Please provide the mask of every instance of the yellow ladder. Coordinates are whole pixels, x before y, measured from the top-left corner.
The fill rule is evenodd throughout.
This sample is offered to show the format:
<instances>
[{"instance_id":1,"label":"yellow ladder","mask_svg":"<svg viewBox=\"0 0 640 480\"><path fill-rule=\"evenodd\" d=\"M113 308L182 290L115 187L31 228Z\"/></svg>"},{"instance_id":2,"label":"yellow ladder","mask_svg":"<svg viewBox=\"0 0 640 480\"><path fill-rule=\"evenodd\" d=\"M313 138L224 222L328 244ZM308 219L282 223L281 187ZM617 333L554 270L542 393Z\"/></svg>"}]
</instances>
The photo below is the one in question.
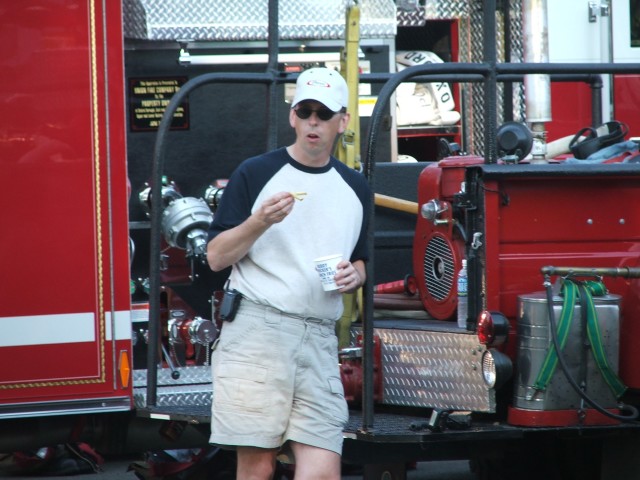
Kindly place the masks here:
<instances>
[{"instance_id":1,"label":"yellow ladder","mask_svg":"<svg viewBox=\"0 0 640 480\"><path fill-rule=\"evenodd\" d=\"M359 111L359 50L360 28L360 9L358 5L352 5L346 11L346 38L345 47L342 51L341 58L341 72L347 83L349 94L349 103L347 108L350 115L350 119L345 131L338 140L334 154L339 160L348 166L357 170L361 169L360 158L360 141L359 134L360 130ZM362 288L357 293L343 294L344 312L336 326L336 332L340 349L350 345L350 328L352 323L358 319L358 305L362 305Z\"/></svg>"}]
</instances>

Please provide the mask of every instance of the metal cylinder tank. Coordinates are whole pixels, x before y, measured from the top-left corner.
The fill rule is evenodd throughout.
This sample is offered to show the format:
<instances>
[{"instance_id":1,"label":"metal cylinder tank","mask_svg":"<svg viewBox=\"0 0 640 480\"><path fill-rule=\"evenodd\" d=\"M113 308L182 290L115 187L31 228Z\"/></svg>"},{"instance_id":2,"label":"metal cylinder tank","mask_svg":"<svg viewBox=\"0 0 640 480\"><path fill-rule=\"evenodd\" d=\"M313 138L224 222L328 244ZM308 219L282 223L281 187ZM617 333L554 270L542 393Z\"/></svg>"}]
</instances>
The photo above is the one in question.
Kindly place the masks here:
<instances>
[{"instance_id":1,"label":"metal cylinder tank","mask_svg":"<svg viewBox=\"0 0 640 480\"><path fill-rule=\"evenodd\" d=\"M540 411L561 410L569 410L585 408L579 395L571 386L563 373L559 364L545 390L537 390L533 387L549 348L554 348L550 334L549 318L546 295L542 292L518 297L519 310L517 355L513 405L515 408ZM567 341L563 353L571 375L579 385L585 380L587 394L604 408L615 408L618 404L604 379L589 347L585 345L581 315L580 301L576 301ZM593 296L603 345L609 365L614 372L618 373L619 332L620 318L620 295ZM555 295L553 308L557 325L562 311L563 298Z\"/></svg>"}]
</instances>

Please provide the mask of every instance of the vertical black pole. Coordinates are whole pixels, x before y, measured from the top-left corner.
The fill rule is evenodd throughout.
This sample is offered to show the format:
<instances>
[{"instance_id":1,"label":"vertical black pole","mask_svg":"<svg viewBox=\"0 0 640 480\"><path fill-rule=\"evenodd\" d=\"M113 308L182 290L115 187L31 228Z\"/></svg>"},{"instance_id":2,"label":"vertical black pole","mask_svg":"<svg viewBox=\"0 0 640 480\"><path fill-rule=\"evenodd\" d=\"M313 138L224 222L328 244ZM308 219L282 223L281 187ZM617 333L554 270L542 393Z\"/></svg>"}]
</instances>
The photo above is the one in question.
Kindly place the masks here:
<instances>
[{"instance_id":1,"label":"vertical black pole","mask_svg":"<svg viewBox=\"0 0 640 480\"><path fill-rule=\"evenodd\" d=\"M594 75L590 82L591 93L592 103L592 127L596 128L603 124L602 103L602 98L603 80L600 75Z\"/></svg>"},{"instance_id":2,"label":"vertical black pole","mask_svg":"<svg viewBox=\"0 0 640 480\"><path fill-rule=\"evenodd\" d=\"M269 0L269 6L268 17L269 21L268 30L268 60L267 73L272 74L272 81L268 86L267 124L268 126L267 150L272 150L277 148L278 118L278 85L276 81L278 64L279 38L279 23L278 0Z\"/></svg>"},{"instance_id":3,"label":"vertical black pole","mask_svg":"<svg viewBox=\"0 0 640 480\"><path fill-rule=\"evenodd\" d=\"M373 154L369 163L368 177L371 189L369 220L367 233L369 245L369 258L366 264L366 281L363 287L363 306L362 331L363 356L362 415L362 428L366 431L373 428L374 422L374 327L374 295L373 291L374 279L374 249L373 245L375 237L375 202L373 178L374 167Z\"/></svg>"}]
</instances>

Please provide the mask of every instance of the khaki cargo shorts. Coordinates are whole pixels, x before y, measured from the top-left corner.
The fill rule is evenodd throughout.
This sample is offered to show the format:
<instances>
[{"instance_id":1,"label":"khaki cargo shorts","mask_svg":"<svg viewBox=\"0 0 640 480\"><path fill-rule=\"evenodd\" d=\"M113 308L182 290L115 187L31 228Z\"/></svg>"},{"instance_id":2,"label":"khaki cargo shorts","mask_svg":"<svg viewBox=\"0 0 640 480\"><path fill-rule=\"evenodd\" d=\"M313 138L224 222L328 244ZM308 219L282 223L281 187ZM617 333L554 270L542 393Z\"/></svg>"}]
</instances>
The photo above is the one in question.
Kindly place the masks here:
<instances>
[{"instance_id":1,"label":"khaki cargo shorts","mask_svg":"<svg viewBox=\"0 0 640 480\"><path fill-rule=\"evenodd\" d=\"M341 454L344 427L348 418L348 411L339 371L335 321L291 316L272 308L243 299L234 322L225 322L212 356L213 396L210 444L224 446L252 446L264 448L278 448L289 440L329 450Z\"/></svg>"}]
</instances>

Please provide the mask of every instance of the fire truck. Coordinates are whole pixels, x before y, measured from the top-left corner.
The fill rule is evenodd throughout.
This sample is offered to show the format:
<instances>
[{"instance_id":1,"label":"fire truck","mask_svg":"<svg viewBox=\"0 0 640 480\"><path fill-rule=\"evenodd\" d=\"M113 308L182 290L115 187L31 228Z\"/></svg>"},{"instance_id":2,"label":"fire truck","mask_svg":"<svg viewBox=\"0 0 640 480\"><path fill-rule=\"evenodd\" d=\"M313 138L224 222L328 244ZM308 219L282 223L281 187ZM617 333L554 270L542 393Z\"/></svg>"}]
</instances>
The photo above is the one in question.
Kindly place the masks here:
<instances>
[{"instance_id":1,"label":"fire truck","mask_svg":"<svg viewBox=\"0 0 640 480\"><path fill-rule=\"evenodd\" d=\"M10 452L70 441L89 441L105 453L185 448L207 445L211 403L210 348L221 328L216 309L228 272L212 273L205 263L207 229L231 172L242 159L293 140L286 119L296 74L311 65L335 66L345 74L353 94L356 123L339 144L340 156L367 175L374 193L368 282L359 295L345 297L345 314L339 323L341 373L352 416L345 430L344 462L366 465L366 478L405 478L407 462L468 458L480 478L640 478L639 448L640 220L634 204L640 189L640 167L637 160L640 23L637 2L512 0L502 2L346 0L266 2L122 0L29 0L0 6L3 42L0 137L3 218L0 302L0 451ZM460 270L466 264L466 313L456 322L464 298ZM401 107L401 93L409 91L409 116ZM411 105L432 115L427 122L416 117Z\"/></svg>"}]
</instances>

